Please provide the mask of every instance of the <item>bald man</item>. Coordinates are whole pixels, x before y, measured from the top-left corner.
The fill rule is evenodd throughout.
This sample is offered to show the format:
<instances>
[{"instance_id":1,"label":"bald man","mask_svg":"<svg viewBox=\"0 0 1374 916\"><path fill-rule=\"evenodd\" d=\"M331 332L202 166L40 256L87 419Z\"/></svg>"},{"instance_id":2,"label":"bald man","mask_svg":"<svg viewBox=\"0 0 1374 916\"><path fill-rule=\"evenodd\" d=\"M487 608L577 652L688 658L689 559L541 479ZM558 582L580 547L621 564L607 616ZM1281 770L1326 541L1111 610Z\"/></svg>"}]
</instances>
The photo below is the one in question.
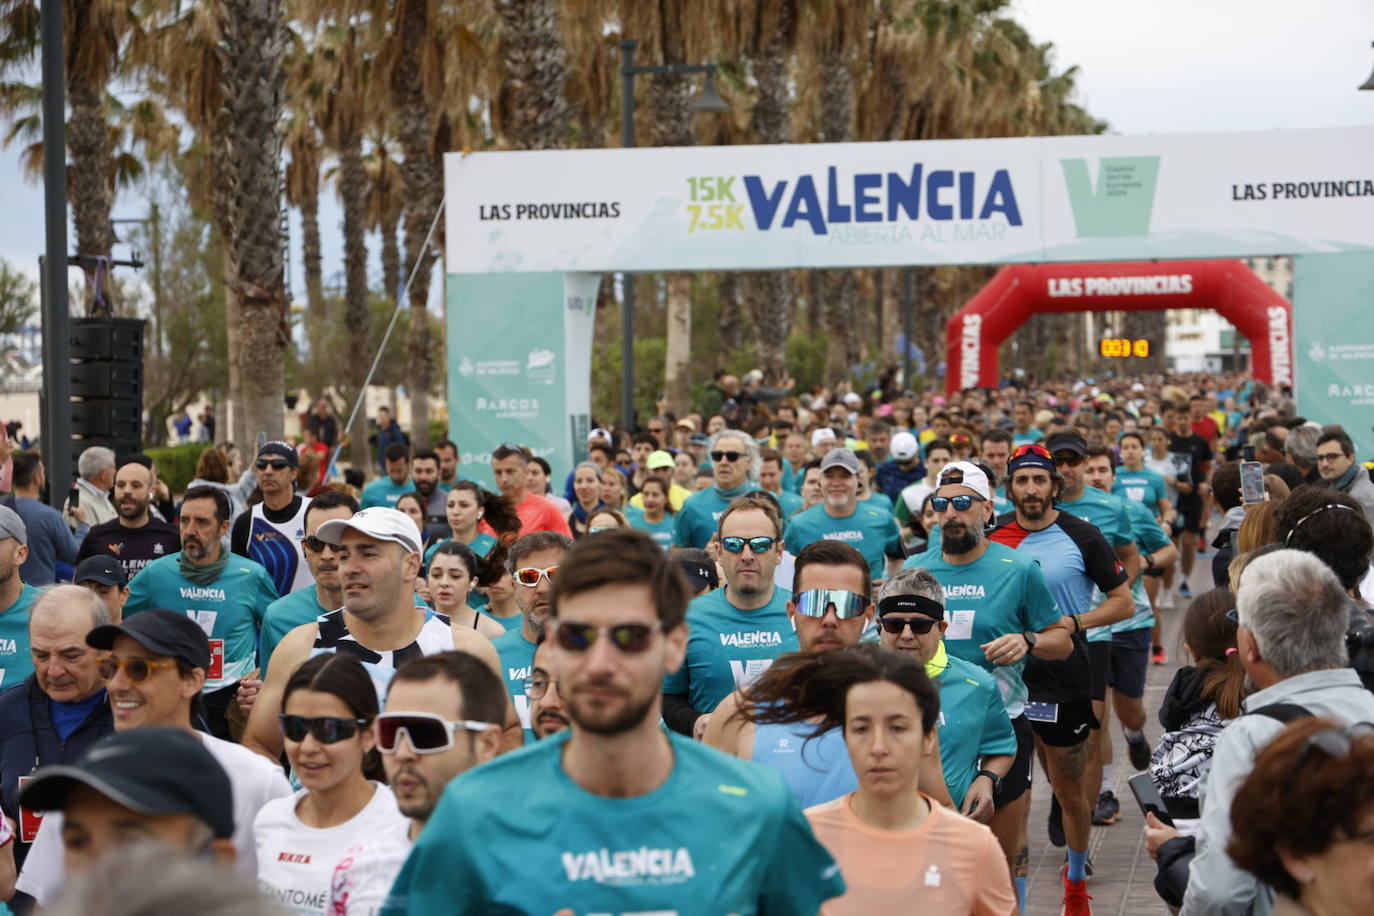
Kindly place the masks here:
<instances>
[{"instance_id":1,"label":"bald man","mask_svg":"<svg viewBox=\"0 0 1374 916\"><path fill-rule=\"evenodd\" d=\"M151 561L177 553L181 549L179 533L175 525L158 518L149 510L154 497L153 489L154 481L152 470L140 463L127 462L116 470L114 484L114 501L117 514L116 518L90 528L78 552L78 564L90 556L108 555L118 560L124 568L128 580Z\"/></svg>"}]
</instances>

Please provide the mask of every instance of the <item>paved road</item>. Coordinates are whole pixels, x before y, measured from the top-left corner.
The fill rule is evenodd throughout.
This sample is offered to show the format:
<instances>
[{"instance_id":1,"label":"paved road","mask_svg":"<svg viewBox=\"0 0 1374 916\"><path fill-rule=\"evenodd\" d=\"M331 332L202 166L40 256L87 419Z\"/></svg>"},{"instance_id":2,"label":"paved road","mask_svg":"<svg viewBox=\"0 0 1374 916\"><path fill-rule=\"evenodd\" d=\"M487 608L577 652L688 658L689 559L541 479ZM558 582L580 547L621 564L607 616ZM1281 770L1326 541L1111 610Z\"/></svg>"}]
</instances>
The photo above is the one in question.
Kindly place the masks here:
<instances>
[{"instance_id":1,"label":"paved road","mask_svg":"<svg viewBox=\"0 0 1374 916\"><path fill-rule=\"evenodd\" d=\"M1155 868L1143 843L1143 818L1126 781L1137 772L1130 766L1119 722L1112 720L1115 772L1112 787L1121 805L1121 817L1115 825L1092 828L1089 853L1095 871L1088 884L1095 916L1128 916L1167 914L1168 910L1152 888ZM1033 787L1032 813L1030 819L1030 865L1027 916L1059 916L1063 895L1060 874L1065 852L1049 844L1045 827L1051 794L1047 780L1037 766ZM1164 610L1164 638L1169 654L1168 664L1149 668L1145 699L1147 714L1146 732L1153 748L1161 731L1157 716L1158 707L1180 661L1181 649L1180 627L1186 603L1181 601L1176 608ZM1210 556L1197 560L1189 584L1195 596L1211 588Z\"/></svg>"}]
</instances>

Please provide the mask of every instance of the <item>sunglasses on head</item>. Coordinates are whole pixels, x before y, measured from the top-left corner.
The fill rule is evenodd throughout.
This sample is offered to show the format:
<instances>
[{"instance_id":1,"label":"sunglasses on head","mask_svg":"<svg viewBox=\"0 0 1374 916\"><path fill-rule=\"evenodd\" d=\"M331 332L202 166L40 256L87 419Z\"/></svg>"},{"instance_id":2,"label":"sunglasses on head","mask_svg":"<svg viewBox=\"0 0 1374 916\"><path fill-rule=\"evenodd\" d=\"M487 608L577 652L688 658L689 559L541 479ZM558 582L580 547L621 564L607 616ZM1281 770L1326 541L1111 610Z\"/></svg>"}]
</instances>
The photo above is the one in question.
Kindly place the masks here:
<instances>
[{"instance_id":1,"label":"sunglasses on head","mask_svg":"<svg viewBox=\"0 0 1374 916\"><path fill-rule=\"evenodd\" d=\"M393 754L398 750L401 734L404 733L413 751L417 754L433 754L447 751L455 745L453 736L456 731L482 732L495 726L489 723L471 720L447 720L435 714L420 712L395 712L379 715L376 720L377 747L382 753Z\"/></svg>"},{"instance_id":2,"label":"sunglasses on head","mask_svg":"<svg viewBox=\"0 0 1374 916\"><path fill-rule=\"evenodd\" d=\"M842 589L812 589L797 594L794 599L797 612L805 616L816 618L823 618L833 608L837 618L842 620L860 617L871 604L870 599L863 595Z\"/></svg>"},{"instance_id":3,"label":"sunglasses on head","mask_svg":"<svg viewBox=\"0 0 1374 916\"><path fill-rule=\"evenodd\" d=\"M1030 454L1036 455L1053 460L1053 457L1047 449L1037 444L1026 444L1019 447L1012 453L1012 457L1021 457Z\"/></svg>"},{"instance_id":4,"label":"sunglasses on head","mask_svg":"<svg viewBox=\"0 0 1374 916\"><path fill-rule=\"evenodd\" d=\"M735 451L711 451L709 454L712 461L718 463L724 461L733 462L738 460L747 453Z\"/></svg>"},{"instance_id":5,"label":"sunglasses on head","mask_svg":"<svg viewBox=\"0 0 1374 916\"><path fill-rule=\"evenodd\" d=\"M727 536L720 539L721 546L727 552L734 554L741 554L747 544L751 552L757 556L771 551L777 541L776 537L761 536L746 538L735 536Z\"/></svg>"},{"instance_id":6,"label":"sunglasses on head","mask_svg":"<svg viewBox=\"0 0 1374 916\"><path fill-rule=\"evenodd\" d=\"M565 650L575 652L587 651L602 636L608 636L615 647L622 652L634 654L647 650L652 643L654 633L659 627L642 624L622 624L610 627L598 627L593 625L566 621L557 621L553 634L559 646Z\"/></svg>"},{"instance_id":7,"label":"sunglasses on head","mask_svg":"<svg viewBox=\"0 0 1374 916\"><path fill-rule=\"evenodd\" d=\"M176 661L156 661L139 658L117 658L110 656L101 659L97 666L97 674L105 681L112 680L118 671L123 671L128 680L135 683L141 683L147 680L157 668L176 667Z\"/></svg>"},{"instance_id":8,"label":"sunglasses on head","mask_svg":"<svg viewBox=\"0 0 1374 916\"><path fill-rule=\"evenodd\" d=\"M515 570L514 577L519 584L529 587L537 586L541 578L546 579L552 586L552 580L556 573L559 566L555 565L547 568L523 567Z\"/></svg>"},{"instance_id":9,"label":"sunglasses on head","mask_svg":"<svg viewBox=\"0 0 1374 916\"><path fill-rule=\"evenodd\" d=\"M932 497L930 501L931 508L938 514L943 514L952 503L956 511L966 511L976 502L985 502L984 497L968 494L962 494L952 497Z\"/></svg>"},{"instance_id":10,"label":"sunglasses on head","mask_svg":"<svg viewBox=\"0 0 1374 916\"><path fill-rule=\"evenodd\" d=\"M354 737L360 728L368 725L371 720L366 718L318 717L312 718L280 713L277 717L281 733L287 739L294 742L302 742L308 734L313 735L320 744L331 744Z\"/></svg>"},{"instance_id":11,"label":"sunglasses on head","mask_svg":"<svg viewBox=\"0 0 1374 916\"><path fill-rule=\"evenodd\" d=\"M289 463L284 460L276 460L272 461L260 459L256 461L255 465L258 470L264 470L270 468L278 471L288 469Z\"/></svg>"},{"instance_id":12,"label":"sunglasses on head","mask_svg":"<svg viewBox=\"0 0 1374 916\"><path fill-rule=\"evenodd\" d=\"M938 621L930 618L922 617L903 618L888 615L880 618L879 623L883 630L890 634L899 636L906 627L910 627L914 636L920 636L928 634Z\"/></svg>"}]
</instances>

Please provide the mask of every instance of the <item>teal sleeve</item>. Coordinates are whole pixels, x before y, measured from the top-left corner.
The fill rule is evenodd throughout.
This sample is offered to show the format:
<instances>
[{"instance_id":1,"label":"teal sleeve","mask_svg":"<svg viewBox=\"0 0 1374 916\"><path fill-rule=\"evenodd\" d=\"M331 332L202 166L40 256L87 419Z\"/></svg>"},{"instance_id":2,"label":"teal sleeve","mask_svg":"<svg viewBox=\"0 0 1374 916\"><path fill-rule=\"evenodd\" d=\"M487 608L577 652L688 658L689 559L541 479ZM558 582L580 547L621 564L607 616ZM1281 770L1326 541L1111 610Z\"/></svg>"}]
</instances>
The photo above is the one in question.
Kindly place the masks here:
<instances>
[{"instance_id":1,"label":"teal sleeve","mask_svg":"<svg viewBox=\"0 0 1374 916\"><path fill-rule=\"evenodd\" d=\"M781 810L779 829L773 832L774 842L771 858L761 865L764 877L758 910L759 916L788 916L817 913L822 902L844 895L846 886L838 865L828 851L815 837L809 825L789 791L776 802Z\"/></svg>"},{"instance_id":2,"label":"teal sleeve","mask_svg":"<svg viewBox=\"0 0 1374 916\"><path fill-rule=\"evenodd\" d=\"M887 526L889 530L885 548L887 556L898 559L904 558L906 554L904 549L900 532L895 519L890 517Z\"/></svg>"},{"instance_id":3,"label":"teal sleeve","mask_svg":"<svg viewBox=\"0 0 1374 916\"><path fill-rule=\"evenodd\" d=\"M264 571L255 571L254 581L257 591L257 598L251 602L251 611L259 627L261 626L267 607L282 596L277 593L274 583L268 574Z\"/></svg>"},{"instance_id":4,"label":"teal sleeve","mask_svg":"<svg viewBox=\"0 0 1374 916\"><path fill-rule=\"evenodd\" d=\"M1016 754L1018 747L1016 737L999 689L994 687L986 692L988 701L978 752L980 756L1011 754Z\"/></svg>"},{"instance_id":5,"label":"teal sleeve","mask_svg":"<svg viewBox=\"0 0 1374 916\"><path fill-rule=\"evenodd\" d=\"M690 527L689 516L691 512L688 506L684 503L683 509L676 513L674 520L673 544L677 547L693 547L690 538Z\"/></svg>"},{"instance_id":6,"label":"teal sleeve","mask_svg":"<svg viewBox=\"0 0 1374 916\"><path fill-rule=\"evenodd\" d=\"M1161 527L1152 516L1146 514L1142 517L1137 519L1136 538L1138 546L1147 553L1153 553L1172 543Z\"/></svg>"},{"instance_id":7,"label":"teal sleeve","mask_svg":"<svg viewBox=\"0 0 1374 916\"><path fill-rule=\"evenodd\" d=\"M1133 546L1135 542L1133 528L1128 511L1123 501L1117 507L1115 532L1111 540L1113 547Z\"/></svg>"},{"instance_id":8,"label":"teal sleeve","mask_svg":"<svg viewBox=\"0 0 1374 916\"><path fill-rule=\"evenodd\" d=\"M662 694L688 694L690 689L690 678L687 658L685 657L679 670L664 676L662 684Z\"/></svg>"},{"instance_id":9,"label":"teal sleeve","mask_svg":"<svg viewBox=\"0 0 1374 916\"><path fill-rule=\"evenodd\" d=\"M376 506L381 506L385 505L384 501L378 500L376 497L377 490L372 484L364 487L361 496L360 507L364 509Z\"/></svg>"},{"instance_id":10,"label":"teal sleeve","mask_svg":"<svg viewBox=\"0 0 1374 916\"><path fill-rule=\"evenodd\" d=\"M278 622L279 618L273 618L265 615L259 635L259 678L265 681L271 656L286 633L280 626Z\"/></svg>"},{"instance_id":11,"label":"teal sleeve","mask_svg":"<svg viewBox=\"0 0 1374 916\"><path fill-rule=\"evenodd\" d=\"M1043 572L1037 564L1032 563L1025 566L1022 594L1022 615L1028 630L1039 632L1057 623L1063 615L1045 580Z\"/></svg>"},{"instance_id":12,"label":"teal sleeve","mask_svg":"<svg viewBox=\"0 0 1374 916\"><path fill-rule=\"evenodd\" d=\"M1157 510L1160 499L1167 499L1168 496L1166 487L1161 476L1156 475L1154 481L1154 493L1151 508L1152 512Z\"/></svg>"},{"instance_id":13,"label":"teal sleeve","mask_svg":"<svg viewBox=\"0 0 1374 916\"><path fill-rule=\"evenodd\" d=\"M803 536L798 529L797 524L794 520L788 520L784 527L783 534L784 549L794 555L799 552L800 546L795 541Z\"/></svg>"},{"instance_id":14,"label":"teal sleeve","mask_svg":"<svg viewBox=\"0 0 1374 916\"><path fill-rule=\"evenodd\" d=\"M452 794L446 792L399 872L379 916L427 916L438 913L454 916L484 913L485 888L479 871L473 865L471 852L463 848L463 839L470 831L462 825L454 806Z\"/></svg>"},{"instance_id":15,"label":"teal sleeve","mask_svg":"<svg viewBox=\"0 0 1374 916\"><path fill-rule=\"evenodd\" d=\"M152 576L156 572L145 567L130 581L129 590L129 596L121 613L126 617L154 606L153 599L150 593Z\"/></svg>"}]
</instances>

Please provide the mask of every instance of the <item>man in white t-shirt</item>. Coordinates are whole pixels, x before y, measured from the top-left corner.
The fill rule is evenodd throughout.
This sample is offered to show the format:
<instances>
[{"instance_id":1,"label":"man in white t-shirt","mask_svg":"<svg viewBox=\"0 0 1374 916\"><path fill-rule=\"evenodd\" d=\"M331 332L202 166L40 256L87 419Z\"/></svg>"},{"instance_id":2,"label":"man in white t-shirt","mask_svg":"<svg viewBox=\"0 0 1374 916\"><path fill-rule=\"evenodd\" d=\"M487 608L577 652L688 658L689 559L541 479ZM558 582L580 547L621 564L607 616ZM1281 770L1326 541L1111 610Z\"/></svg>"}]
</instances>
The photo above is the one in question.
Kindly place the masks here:
<instances>
[{"instance_id":1,"label":"man in white t-shirt","mask_svg":"<svg viewBox=\"0 0 1374 916\"><path fill-rule=\"evenodd\" d=\"M109 653L100 663L99 672L106 682L116 733L152 727L177 729L199 740L229 776L233 817L233 844L239 852L234 870L249 876L256 876L255 845L252 828L258 810L270 799L288 795L292 792L281 769L268 760L240 746L193 729L193 721L211 659L209 642L203 629L189 617L169 610L151 609L126 619L120 626L109 625L95 628L86 635L87 645ZM18 878L17 890L33 897L39 906L46 906L64 883L62 816L54 813L46 816ZM150 769L162 766L161 755L147 758Z\"/></svg>"},{"instance_id":2,"label":"man in white t-shirt","mask_svg":"<svg viewBox=\"0 0 1374 916\"><path fill-rule=\"evenodd\" d=\"M471 768L496 757L500 742L500 725L506 709L506 688L480 659L454 650L414 659L401 665L390 682L384 711L377 720L378 748L400 811L408 817L405 828L362 838L336 865L326 912L335 916L372 916L380 911L395 878L449 781Z\"/></svg>"}]
</instances>

